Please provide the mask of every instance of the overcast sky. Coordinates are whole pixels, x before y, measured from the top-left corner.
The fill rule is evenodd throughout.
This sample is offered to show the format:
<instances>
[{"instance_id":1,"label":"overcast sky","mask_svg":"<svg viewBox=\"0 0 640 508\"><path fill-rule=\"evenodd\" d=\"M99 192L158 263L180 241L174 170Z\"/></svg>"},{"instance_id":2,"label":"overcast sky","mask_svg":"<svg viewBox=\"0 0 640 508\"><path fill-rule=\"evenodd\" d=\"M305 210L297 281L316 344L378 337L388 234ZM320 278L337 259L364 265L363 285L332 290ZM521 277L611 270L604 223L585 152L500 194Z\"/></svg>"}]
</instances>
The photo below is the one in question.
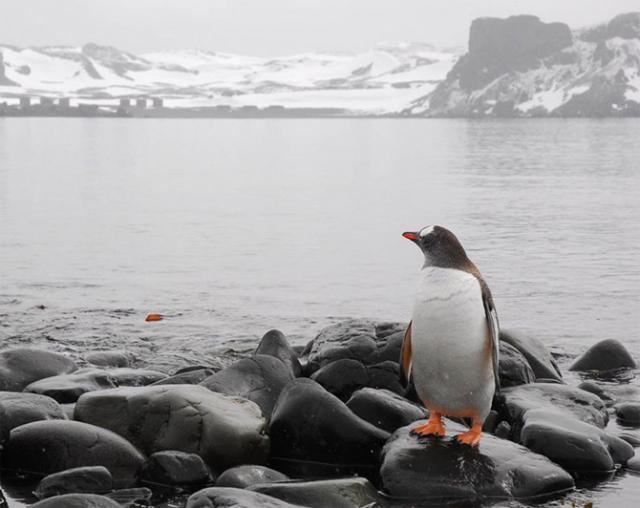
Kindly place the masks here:
<instances>
[{"instance_id":1,"label":"overcast sky","mask_svg":"<svg viewBox=\"0 0 640 508\"><path fill-rule=\"evenodd\" d=\"M483 16L505 16L525 13L538 15L543 21L564 21L574 28L604 21L622 12L640 11L640 0L330 0L0 0L0 42L22 46L59 44L80 45L89 42L112 45L135 52L169 49L192 48L267 56L272 56L311 51L358 51L367 49L381 41L421 41L443 46L466 46L469 23L473 18Z\"/></svg>"}]
</instances>

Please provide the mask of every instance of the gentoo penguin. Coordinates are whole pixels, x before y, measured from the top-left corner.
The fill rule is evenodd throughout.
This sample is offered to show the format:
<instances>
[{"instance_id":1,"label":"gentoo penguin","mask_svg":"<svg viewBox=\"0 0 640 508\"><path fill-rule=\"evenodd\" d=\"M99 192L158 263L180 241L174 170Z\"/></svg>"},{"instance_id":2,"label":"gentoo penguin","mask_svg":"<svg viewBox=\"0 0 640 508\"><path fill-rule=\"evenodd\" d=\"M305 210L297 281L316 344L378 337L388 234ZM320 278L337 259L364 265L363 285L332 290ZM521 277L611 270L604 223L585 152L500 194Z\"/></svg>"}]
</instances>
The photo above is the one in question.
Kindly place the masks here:
<instances>
[{"instance_id":1,"label":"gentoo penguin","mask_svg":"<svg viewBox=\"0 0 640 508\"><path fill-rule=\"evenodd\" d=\"M412 433L422 436L444 436L445 431L441 416L464 417L472 419L472 426L470 430L455 437L458 442L474 446L479 444L483 423L490 411L494 392L499 388L498 371L498 340L499 328L497 315L489 288L478 269L467 256L463 247L454 234L443 227L430 225L417 232L406 232L402 235L416 244L424 254L425 261L420 273L419 286L410 323L405 334L401 355L402 372L407 380L412 376L417 394L431 413L428 422L415 428Z\"/></svg>"}]
</instances>

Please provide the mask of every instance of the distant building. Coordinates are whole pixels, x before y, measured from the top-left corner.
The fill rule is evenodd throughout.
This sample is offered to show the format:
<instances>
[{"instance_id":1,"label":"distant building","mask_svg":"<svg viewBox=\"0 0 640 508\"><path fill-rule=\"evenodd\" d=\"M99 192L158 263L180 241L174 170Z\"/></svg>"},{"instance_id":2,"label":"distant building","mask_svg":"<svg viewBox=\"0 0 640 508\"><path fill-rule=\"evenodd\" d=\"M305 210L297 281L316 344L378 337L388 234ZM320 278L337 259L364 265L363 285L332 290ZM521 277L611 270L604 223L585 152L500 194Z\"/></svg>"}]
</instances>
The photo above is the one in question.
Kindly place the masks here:
<instances>
[{"instance_id":1,"label":"distant building","mask_svg":"<svg viewBox=\"0 0 640 508\"><path fill-rule=\"evenodd\" d=\"M67 97L63 97L58 99L58 105L62 108L69 108L70 106L70 99Z\"/></svg>"},{"instance_id":2,"label":"distant building","mask_svg":"<svg viewBox=\"0 0 640 508\"><path fill-rule=\"evenodd\" d=\"M20 107L21 108L25 109L30 107L31 103L31 98L27 96L21 96L20 99L19 103Z\"/></svg>"},{"instance_id":3,"label":"distant building","mask_svg":"<svg viewBox=\"0 0 640 508\"><path fill-rule=\"evenodd\" d=\"M162 108L163 106L163 100L162 98L154 97L152 100L152 104L153 108Z\"/></svg>"},{"instance_id":4,"label":"distant building","mask_svg":"<svg viewBox=\"0 0 640 508\"><path fill-rule=\"evenodd\" d=\"M142 109L146 108L147 104L147 99L142 97L143 98L137 98L136 101L136 107Z\"/></svg>"},{"instance_id":5,"label":"distant building","mask_svg":"<svg viewBox=\"0 0 640 508\"><path fill-rule=\"evenodd\" d=\"M128 98L120 98L119 104L120 102L120 107L127 108L125 107L130 107L131 103L130 99Z\"/></svg>"},{"instance_id":6,"label":"distant building","mask_svg":"<svg viewBox=\"0 0 640 508\"><path fill-rule=\"evenodd\" d=\"M52 107L54 103L53 99L49 97L41 97L40 100L40 106L47 107Z\"/></svg>"}]
</instances>

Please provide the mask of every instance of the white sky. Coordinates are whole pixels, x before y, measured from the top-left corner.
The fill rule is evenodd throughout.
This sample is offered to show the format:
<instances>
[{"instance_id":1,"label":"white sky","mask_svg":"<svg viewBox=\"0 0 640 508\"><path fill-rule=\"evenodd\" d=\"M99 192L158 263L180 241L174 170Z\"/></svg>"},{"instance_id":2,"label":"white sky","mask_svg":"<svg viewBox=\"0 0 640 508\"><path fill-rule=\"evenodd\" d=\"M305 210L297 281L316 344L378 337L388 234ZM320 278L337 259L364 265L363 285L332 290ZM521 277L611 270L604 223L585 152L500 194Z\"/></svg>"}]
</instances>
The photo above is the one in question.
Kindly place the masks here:
<instances>
[{"instance_id":1,"label":"white sky","mask_svg":"<svg viewBox=\"0 0 640 508\"><path fill-rule=\"evenodd\" d=\"M169 49L196 48L254 55L272 56L312 51L358 51L367 49L382 41L421 41L443 46L466 46L469 25L472 19L483 16L506 16L516 14L535 14L545 21L564 21L574 28L605 21L620 13L640 10L640 0L264 0L0 0L0 42L22 46L59 44L80 45L89 42L112 45L135 52Z\"/></svg>"}]
</instances>

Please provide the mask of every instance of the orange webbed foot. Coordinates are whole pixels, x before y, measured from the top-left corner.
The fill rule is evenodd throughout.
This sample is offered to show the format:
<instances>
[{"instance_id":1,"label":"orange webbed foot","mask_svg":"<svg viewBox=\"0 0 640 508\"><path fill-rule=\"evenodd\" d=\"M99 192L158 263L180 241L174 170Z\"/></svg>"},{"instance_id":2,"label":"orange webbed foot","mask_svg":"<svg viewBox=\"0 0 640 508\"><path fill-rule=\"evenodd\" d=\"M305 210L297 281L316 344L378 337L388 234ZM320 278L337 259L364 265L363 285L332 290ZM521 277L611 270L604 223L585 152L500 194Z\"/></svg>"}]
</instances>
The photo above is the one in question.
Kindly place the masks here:
<instances>
[{"instance_id":1,"label":"orange webbed foot","mask_svg":"<svg viewBox=\"0 0 640 508\"><path fill-rule=\"evenodd\" d=\"M416 435L422 437L432 436L439 437L443 437L445 434L445 429L439 414L435 413L429 418L426 424L420 425L411 430L411 434Z\"/></svg>"},{"instance_id":2,"label":"orange webbed foot","mask_svg":"<svg viewBox=\"0 0 640 508\"><path fill-rule=\"evenodd\" d=\"M455 436L455 440L461 444L472 446L478 446L481 438L482 430L481 425L475 423L470 430L459 435Z\"/></svg>"}]
</instances>

